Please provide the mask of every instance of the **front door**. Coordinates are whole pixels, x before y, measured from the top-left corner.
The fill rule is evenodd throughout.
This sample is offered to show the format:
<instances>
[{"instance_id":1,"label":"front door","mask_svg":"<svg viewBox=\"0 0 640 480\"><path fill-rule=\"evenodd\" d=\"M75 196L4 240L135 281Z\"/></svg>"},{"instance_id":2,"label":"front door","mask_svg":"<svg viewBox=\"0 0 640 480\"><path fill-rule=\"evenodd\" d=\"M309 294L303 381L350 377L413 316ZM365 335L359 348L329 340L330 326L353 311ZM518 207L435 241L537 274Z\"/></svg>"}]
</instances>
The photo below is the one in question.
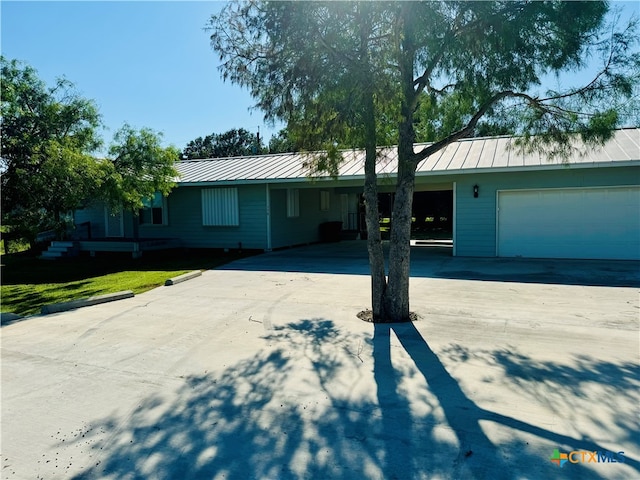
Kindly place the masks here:
<instances>
[{"instance_id":1,"label":"front door","mask_svg":"<svg viewBox=\"0 0 640 480\"><path fill-rule=\"evenodd\" d=\"M123 211L121 210L115 214L110 210L105 208L105 237L124 237Z\"/></svg>"}]
</instances>

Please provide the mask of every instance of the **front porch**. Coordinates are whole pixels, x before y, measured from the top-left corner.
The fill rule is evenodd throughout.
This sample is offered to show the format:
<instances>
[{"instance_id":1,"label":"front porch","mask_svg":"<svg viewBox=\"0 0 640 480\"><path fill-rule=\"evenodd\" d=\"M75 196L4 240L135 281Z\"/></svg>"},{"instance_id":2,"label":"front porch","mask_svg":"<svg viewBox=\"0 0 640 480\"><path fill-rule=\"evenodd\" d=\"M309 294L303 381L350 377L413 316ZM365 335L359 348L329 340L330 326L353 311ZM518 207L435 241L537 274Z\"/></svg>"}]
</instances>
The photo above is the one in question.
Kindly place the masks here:
<instances>
[{"instance_id":1,"label":"front porch","mask_svg":"<svg viewBox=\"0 0 640 480\"><path fill-rule=\"evenodd\" d=\"M77 242L79 247L80 251L88 251L91 256L95 256L97 252L131 252L133 258L140 258L145 251L167 250L182 247L181 241L175 238L161 239L135 239L119 238L117 239L105 239L85 240Z\"/></svg>"},{"instance_id":2,"label":"front porch","mask_svg":"<svg viewBox=\"0 0 640 480\"><path fill-rule=\"evenodd\" d=\"M112 252L131 253L133 259L140 258L145 251L167 250L181 247L182 243L178 238L155 239L110 238L99 238L101 239L66 241L53 241L47 251L43 252L42 258L53 259L75 256L80 252L88 252L93 257L99 252Z\"/></svg>"}]
</instances>

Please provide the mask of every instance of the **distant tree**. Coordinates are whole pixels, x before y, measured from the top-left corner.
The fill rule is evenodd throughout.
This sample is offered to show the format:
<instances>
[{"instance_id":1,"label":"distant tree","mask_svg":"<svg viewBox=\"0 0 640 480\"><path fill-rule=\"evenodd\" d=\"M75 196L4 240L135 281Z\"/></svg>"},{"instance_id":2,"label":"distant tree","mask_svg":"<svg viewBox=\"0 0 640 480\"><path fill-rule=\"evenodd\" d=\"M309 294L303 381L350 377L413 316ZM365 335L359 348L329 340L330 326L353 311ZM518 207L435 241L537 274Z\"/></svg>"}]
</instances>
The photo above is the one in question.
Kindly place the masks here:
<instances>
[{"instance_id":1,"label":"distant tree","mask_svg":"<svg viewBox=\"0 0 640 480\"><path fill-rule=\"evenodd\" d=\"M82 206L86 199L94 195L99 187L102 170L99 163L91 155L101 144L96 132L99 125L99 116L95 103L76 94L72 83L64 79L57 79L52 87L47 87L33 68L17 61L0 57L1 73L1 108L0 129L2 142L1 155L2 224L28 239L32 246L38 231L54 228L60 231L65 230L64 214Z\"/></svg>"},{"instance_id":2,"label":"distant tree","mask_svg":"<svg viewBox=\"0 0 640 480\"><path fill-rule=\"evenodd\" d=\"M101 197L115 210L123 209L132 212L134 217L134 236L138 236L138 223L137 219L140 209L145 208L145 202L150 201L158 191L166 197L175 185L178 174L174 163L179 159L180 151L174 147L161 147L161 134L147 128L136 130L125 124L115 135L112 144L109 149L109 160L104 163L106 171L101 191Z\"/></svg>"},{"instance_id":3,"label":"distant tree","mask_svg":"<svg viewBox=\"0 0 640 480\"><path fill-rule=\"evenodd\" d=\"M268 149L269 153L291 153L299 151L299 149L296 143L295 139L292 138L287 129L281 129L277 134L272 136L269 142Z\"/></svg>"},{"instance_id":4,"label":"distant tree","mask_svg":"<svg viewBox=\"0 0 640 480\"><path fill-rule=\"evenodd\" d=\"M194 140L189 142L182 153L182 158L188 159L203 158L217 158L243 156L255 155L265 153L266 150L258 136L242 128L238 129L233 129L221 134L212 134L205 137L199 137Z\"/></svg>"},{"instance_id":5,"label":"distant tree","mask_svg":"<svg viewBox=\"0 0 640 480\"><path fill-rule=\"evenodd\" d=\"M215 133L204 137L199 137L189 142L182 152L181 158L186 159L195 159L212 158L215 151Z\"/></svg>"}]
</instances>

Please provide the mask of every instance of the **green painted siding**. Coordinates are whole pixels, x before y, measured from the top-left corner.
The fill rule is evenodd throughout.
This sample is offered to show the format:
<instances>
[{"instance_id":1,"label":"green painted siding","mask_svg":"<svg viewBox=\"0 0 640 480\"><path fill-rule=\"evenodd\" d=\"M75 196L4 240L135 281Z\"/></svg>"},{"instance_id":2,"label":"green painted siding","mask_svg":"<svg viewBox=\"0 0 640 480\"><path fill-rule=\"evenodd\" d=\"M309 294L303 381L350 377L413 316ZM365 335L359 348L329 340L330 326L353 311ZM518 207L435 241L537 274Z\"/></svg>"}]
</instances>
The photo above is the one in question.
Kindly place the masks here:
<instances>
[{"instance_id":1,"label":"green painted siding","mask_svg":"<svg viewBox=\"0 0 640 480\"><path fill-rule=\"evenodd\" d=\"M241 242L243 248L252 249L265 249L267 241L266 224L266 194L264 185L238 186L239 220L239 226L218 227L214 226L203 226L201 193L202 187L181 187L174 190L167 199L168 209L168 225L164 226L156 225L141 225L139 229L140 238L180 238L186 247L199 248L238 248Z\"/></svg>"},{"instance_id":2,"label":"green painted siding","mask_svg":"<svg viewBox=\"0 0 640 480\"><path fill-rule=\"evenodd\" d=\"M92 239L106 238L118 238L123 237L132 238L134 234L133 214L126 211L122 212L122 231L118 227L118 231L122 235L116 235L115 232L107 232L106 223L105 208L104 204L97 204L74 212L74 222L79 234L86 234L85 228L79 228L79 224L89 221L91 222L91 231ZM117 219L112 220L114 225L119 225L119 215ZM111 234L107 237L107 233Z\"/></svg>"},{"instance_id":3,"label":"green painted siding","mask_svg":"<svg viewBox=\"0 0 640 480\"><path fill-rule=\"evenodd\" d=\"M277 248L315 242L319 241L319 224L328 221L340 221L340 198L333 188L299 188L299 194L300 216L292 218L287 217L287 189L271 189L271 216L272 248ZM320 210L320 190L330 191L330 208L326 211Z\"/></svg>"},{"instance_id":4,"label":"green painted siding","mask_svg":"<svg viewBox=\"0 0 640 480\"><path fill-rule=\"evenodd\" d=\"M562 170L507 173L491 173L456 176L456 211L453 218L456 223L456 256L475 256L490 257L496 255L496 203L498 190L579 187L634 185L640 184L640 167L597 168L581 169L568 167ZM476 183L479 187L479 198L473 198L473 187Z\"/></svg>"},{"instance_id":5,"label":"green painted siding","mask_svg":"<svg viewBox=\"0 0 640 480\"><path fill-rule=\"evenodd\" d=\"M74 211L74 224L77 226L85 222L91 222L91 234L93 238L105 237L105 212L103 206L92 206L82 209ZM79 233L86 234L86 229L79 229Z\"/></svg>"}]
</instances>

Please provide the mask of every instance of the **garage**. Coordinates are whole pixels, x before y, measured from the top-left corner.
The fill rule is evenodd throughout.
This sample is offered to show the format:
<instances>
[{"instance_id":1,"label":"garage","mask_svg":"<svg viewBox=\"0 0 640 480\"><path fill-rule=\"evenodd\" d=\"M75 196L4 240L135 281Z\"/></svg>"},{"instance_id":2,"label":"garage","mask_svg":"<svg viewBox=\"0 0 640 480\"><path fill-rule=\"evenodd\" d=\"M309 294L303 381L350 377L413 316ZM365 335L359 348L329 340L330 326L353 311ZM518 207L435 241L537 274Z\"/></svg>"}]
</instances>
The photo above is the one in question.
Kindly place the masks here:
<instances>
[{"instance_id":1,"label":"garage","mask_svg":"<svg viewBox=\"0 0 640 480\"><path fill-rule=\"evenodd\" d=\"M506 190L497 191L497 255L501 257L612 259L640 259L640 187L635 186L619 187L567 188L558 189Z\"/></svg>"}]
</instances>

